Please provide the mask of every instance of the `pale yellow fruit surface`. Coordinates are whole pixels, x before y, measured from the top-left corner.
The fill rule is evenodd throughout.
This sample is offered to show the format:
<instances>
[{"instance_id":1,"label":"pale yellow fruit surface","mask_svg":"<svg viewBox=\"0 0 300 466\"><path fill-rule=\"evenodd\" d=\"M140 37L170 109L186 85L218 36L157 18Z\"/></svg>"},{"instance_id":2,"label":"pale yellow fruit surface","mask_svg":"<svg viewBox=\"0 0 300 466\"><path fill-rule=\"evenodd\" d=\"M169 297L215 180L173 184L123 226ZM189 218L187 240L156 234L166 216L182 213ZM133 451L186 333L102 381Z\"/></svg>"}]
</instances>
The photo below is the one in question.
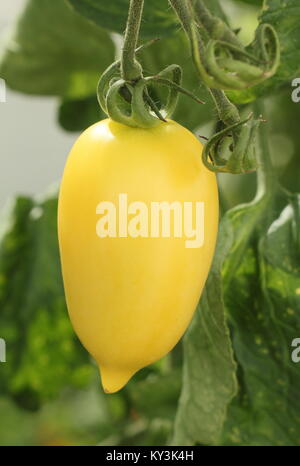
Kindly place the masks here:
<instances>
[{"instance_id":1,"label":"pale yellow fruit surface","mask_svg":"<svg viewBox=\"0 0 300 466\"><path fill-rule=\"evenodd\" d=\"M99 365L103 388L108 394L120 390L137 371L166 355L183 335L192 318L208 274L214 251L218 226L218 193L215 175L205 168L201 160L202 146L193 134L174 121L162 122L152 129L131 128L107 119L97 123L86 130L74 144L67 161L60 190L58 214L59 243L67 306L74 329L82 343ZM129 203L141 201L151 210L151 202L204 202L204 244L197 248L186 248L186 236L180 237L99 237L96 227L100 217L96 210L99 202L108 201L117 206L120 193L127 194Z\"/></svg>"}]
</instances>

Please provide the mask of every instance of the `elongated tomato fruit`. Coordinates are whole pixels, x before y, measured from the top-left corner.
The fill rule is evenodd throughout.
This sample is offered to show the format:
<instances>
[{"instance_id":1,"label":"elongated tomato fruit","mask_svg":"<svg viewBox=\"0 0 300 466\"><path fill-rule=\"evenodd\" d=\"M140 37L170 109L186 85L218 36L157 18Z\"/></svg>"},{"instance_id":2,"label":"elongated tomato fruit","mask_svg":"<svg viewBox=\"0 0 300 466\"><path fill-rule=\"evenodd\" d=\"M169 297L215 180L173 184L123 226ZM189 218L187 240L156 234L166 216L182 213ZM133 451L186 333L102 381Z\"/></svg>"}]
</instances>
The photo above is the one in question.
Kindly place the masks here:
<instances>
[{"instance_id":1,"label":"elongated tomato fruit","mask_svg":"<svg viewBox=\"0 0 300 466\"><path fill-rule=\"evenodd\" d=\"M215 175L204 167L201 160L202 146L193 134L174 121L162 122L152 129L130 128L107 119L88 128L75 143L68 158L60 191L58 221L60 250L65 290L69 314L74 328L82 343L98 363L104 390L109 393L116 392L124 386L137 370L154 362L169 352L182 336L192 318L208 274L214 252L218 221L218 195Z\"/></svg>"}]
</instances>

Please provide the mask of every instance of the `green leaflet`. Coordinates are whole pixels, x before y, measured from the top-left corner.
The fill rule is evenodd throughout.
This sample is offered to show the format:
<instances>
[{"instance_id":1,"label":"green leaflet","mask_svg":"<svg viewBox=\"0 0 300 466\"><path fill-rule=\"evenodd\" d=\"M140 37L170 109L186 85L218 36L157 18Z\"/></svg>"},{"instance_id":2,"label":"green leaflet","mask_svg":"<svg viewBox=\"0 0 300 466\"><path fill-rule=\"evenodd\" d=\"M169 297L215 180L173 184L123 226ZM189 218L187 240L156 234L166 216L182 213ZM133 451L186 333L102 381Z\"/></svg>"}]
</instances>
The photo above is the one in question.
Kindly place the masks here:
<instances>
[{"instance_id":1,"label":"green leaflet","mask_svg":"<svg viewBox=\"0 0 300 466\"><path fill-rule=\"evenodd\" d=\"M0 76L5 79L9 87L15 90L29 94L66 96L70 98L82 98L88 96L96 90L97 81L101 73L114 59L114 45L108 33L90 23L86 19L75 13L61 0L28 0L26 7L8 41L4 50L0 51Z\"/></svg>"},{"instance_id":2,"label":"green leaflet","mask_svg":"<svg viewBox=\"0 0 300 466\"><path fill-rule=\"evenodd\" d=\"M58 115L58 120L61 127L67 131L81 131L87 128L91 125L104 118L106 118L106 116L102 111L98 103L97 98L95 94L94 94L84 99L71 100L67 99L63 100L59 108Z\"/></svg>"},{"instance_id":3,"label":"green leaflet","mask_svg":"<svg viewBox=\"0 0 300 466\"><path fill-rule=\"evenodd\" d=\"M260 23L268 23L274 26L279 36L279 40L281 45L281 63L275 75L264 83L260 85L255 86L248 90L244 91L232 91L228 92L229 97L235 102L239 104L246 103L253 101L258 97L271 93L277 90L287 82L292 82L293 78L298 76L300 72L300 50L298 45L300 38L300 4L298 0L265 0L263 12L260 18Z\"/></svg>"},{"instance_id":4,"label":"green leaflet","mask_svg":"<svg viewBox=\"0 0 300 466\"><path fill-rule=\"evenodd\" d=\"M194 445L195 443L209 445L217 443L226 415L226 407L236 392L235 369L229 334L225 320L221 292L220 278L213 268L192 324L188 331L184 341L184 353L183 386L175 422L175 430L172 445Z\"/></svg>"},{"instance_id":5,"label":"green leaflet","mask_svg":"<svg viewBox=\"0 0 300 466\"><path fill-rule=\"evenodd\" d=\"M1 365L0 378L0 395L8 394L23 407L29 409L37 409L43 401L58 395L62 388L69 386L82 386L89 382L93 370L86 353L78 342L70 325L66 309L58 255L56 221L57 205L57 197L51 197L40 202L22 196L15 201L7 218L0 245L0 321L1 337L5 339L7 347L7 362Z\"/></svg>"},{"instance_id":6,"label":"green leaflet","mask_svg":"<svg viewBox=\"0 0 300 466\"><path fill-rule=\"evenodd\" d=\"M260 196L250 203L239 206L227 212L222 219L220 226L218 242L213 264L195 317L184 341L185 357L184 361L183 386L175 424L174 444L181 445L188 445L199 444L210 445L219 443L229 403L236 394L237 389L236 380L236 366L234 361L230 337L225 317L225 311L223 297L224 288L230 283L243 258L247 245L256 226L263 214L269 198L265 196Z\"/></svg>"},{"instance_id":7,"label":"green leaflet","mask_svg":"<svg viewBox=\"0 0 300 466\"><path fill-rule=\"evenodd\" d=\"M111 1L103 0L66 0L78 12L99 26L122 34L125 30L128 13L129 4L129 0L115 0ZM167 35L173 32L177 27L177 21L174 14L168 6L167 1L157 0L145 1L144 16L141 31L142 38L159 37Z\"/></svg>"},{"instance_id":8,"label":"green leaflet","mask_svg":"<svg viewBox=\"0 0 300 466\"><path fill-rule=\"evenodd\" d=\"M150 419L168 419L169 421L173 421L181 386L181 369L174 369L164 374L151 374L146 378L130 385L128 390L130 402L139 415L142 415Z\"/></svg>"},{"instance_id":9,"label":"green leaflet","mask_svg":"<svg viewBox=\"0 0 300 466\"><path fill-rule=\"evenodd\" d=\"M243 261L226 293L225 299L231 323L235 355L238 362L239 386L239 394L230 407L223 437L223 442L232 445L299 445L300 405L299 391L300 381L299 366L291 360L292 340L300 335L300 270L299 263L296 259L297 250L293 236L295 217L292 209L289 205L274 222L259 242L255 241L248 247Z\"/></svg>"}]
</instances>

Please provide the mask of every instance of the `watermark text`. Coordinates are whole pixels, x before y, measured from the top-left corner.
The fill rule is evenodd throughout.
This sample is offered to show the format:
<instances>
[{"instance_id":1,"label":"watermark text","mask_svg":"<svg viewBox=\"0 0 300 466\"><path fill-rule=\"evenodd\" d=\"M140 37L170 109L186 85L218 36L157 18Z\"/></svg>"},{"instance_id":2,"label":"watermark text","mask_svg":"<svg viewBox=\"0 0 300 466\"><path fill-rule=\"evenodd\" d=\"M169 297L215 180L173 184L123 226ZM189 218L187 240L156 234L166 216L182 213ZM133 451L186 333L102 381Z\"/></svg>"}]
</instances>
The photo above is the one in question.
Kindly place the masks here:
<instances>
[{"instance_id":1,"label":"watermark text","mask_svg":"<svg viewBox=\"0 0 300 466\"><path fill-rule=\"evenodd\" d=\"M0 103L2 103L6 102L6 84L4 80L5 79L0 78Z\"/></svg>"},{"instance_id":2,"label":"watermark text","mask_svg":"<svg viewBox=\"0 0 300 466\"><path fill-rule=\"evenodd\" d=\"M99 203L96 208L96 214L101 216L96 224L96 232L99 238L115 237L124 238L128 237L136 238L140 237L145 238L185 238L185 248L200 248L204 243L204 202L181 202L177 201L169 202L164 201L160 202L150 202L150 205L140 201L135 201L128 204L128 195L122 192L119 196L117 205L109 201L104 201Z\"/></svg>"},{"instance_id":3,"label":"watermark text","mask_svg":"<svg viewBox=\"0 0 300 466\"><path fill-rule=\"evenodd\" d=\"M291 344L292 347L296 349L293 349L291 354L291 358L294 363L299 363L300 361L300 338L294 338Z\"/></svg>"},{"instance_id":4,"label":"watermark text","mask_svg":"<svg viewBox=\"0 0 300 466\"><path fill-rule=\"evenodd\" d=\"M2 338L0 338L0 363L6 362L6 343L4 339Z\"/></svg>"}]
</instances>

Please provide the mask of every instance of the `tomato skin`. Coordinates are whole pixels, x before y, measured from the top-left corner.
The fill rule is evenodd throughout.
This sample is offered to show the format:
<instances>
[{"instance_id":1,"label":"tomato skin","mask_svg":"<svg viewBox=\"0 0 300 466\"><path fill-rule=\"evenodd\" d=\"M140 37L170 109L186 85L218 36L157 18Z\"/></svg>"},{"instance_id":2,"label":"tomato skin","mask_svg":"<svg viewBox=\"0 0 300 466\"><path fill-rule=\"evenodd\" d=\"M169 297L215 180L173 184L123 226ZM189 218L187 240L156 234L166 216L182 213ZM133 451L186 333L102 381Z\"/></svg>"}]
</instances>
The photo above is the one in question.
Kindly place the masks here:
<instances>
[{"instance_id":1,"label":"tomato skin","mask_svg":"<svg viewBox=\"0 0 300 466\"><path fill-rule=\"evenodd\" d=\"M215 175L204 167L201 160L202 146L193 134L174 121L163 122L151 129L130 128L107 119L97 123L86 130L74 144L67 161L60 190L58 216L59 239L63 276L69 314L74 328L82 343L98 363L104 390L109 393L116 392L125 385L135 372L165 355L174 347L188 326L196 307L207 277L214 251L218 225L218 193ZM185 248L186 238L120 237L99 238L96 233L97 219L96 208L100 201L110 201L117 205L120 192L128 194L128 202L141 201L150 207L150 203L157 201L204 202L205 210L204 233L204 245L198 248Z\"/></svg>"}]
</instances>

